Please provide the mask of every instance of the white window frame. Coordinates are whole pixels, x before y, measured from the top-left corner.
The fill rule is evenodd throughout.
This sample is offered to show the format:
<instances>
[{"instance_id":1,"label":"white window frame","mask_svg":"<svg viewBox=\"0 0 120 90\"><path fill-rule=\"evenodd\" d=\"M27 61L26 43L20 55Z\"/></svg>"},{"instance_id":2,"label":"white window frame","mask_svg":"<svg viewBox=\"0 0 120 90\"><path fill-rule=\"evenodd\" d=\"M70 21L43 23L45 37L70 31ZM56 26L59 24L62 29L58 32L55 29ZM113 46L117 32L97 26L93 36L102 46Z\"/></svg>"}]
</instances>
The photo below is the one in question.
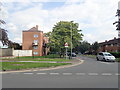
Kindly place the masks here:
<instances>
[{"instance_id":1,"label":"white window frame","mask_svg":"<svg viewBox=\"0 0 120 90\"><path fill-rule=\"evenodd\" d=\"M34 40L34 43L38 43L38 40Z\"/></svg>"},{"instance_id":2,"label":"white window frame","mask_svg":"<svg viewBox=\"0 0 120 90\"><path fill-rule=\"evenodd\" d=\"M34 55L38 55L38 52L33 52Z\"/></svg>"},{"instance_id":3,"label":"white window frame","mask_svg":"<svg viewBox=\"0 0 120 90\"><path fill-rule=\"evenodd\" d=\"M38 49L38 46L34 46L34 49Z\"/></svg>"},{"instance_id":4,"label":"white window frame","mask_svg":"<svg viewBox=\"0 0 120 90\"><path fill-rule=\"evenodd\" d=\"M38 36L38 34L34 34L34 38L37 38Z\"/></svg>"}]
</instances>

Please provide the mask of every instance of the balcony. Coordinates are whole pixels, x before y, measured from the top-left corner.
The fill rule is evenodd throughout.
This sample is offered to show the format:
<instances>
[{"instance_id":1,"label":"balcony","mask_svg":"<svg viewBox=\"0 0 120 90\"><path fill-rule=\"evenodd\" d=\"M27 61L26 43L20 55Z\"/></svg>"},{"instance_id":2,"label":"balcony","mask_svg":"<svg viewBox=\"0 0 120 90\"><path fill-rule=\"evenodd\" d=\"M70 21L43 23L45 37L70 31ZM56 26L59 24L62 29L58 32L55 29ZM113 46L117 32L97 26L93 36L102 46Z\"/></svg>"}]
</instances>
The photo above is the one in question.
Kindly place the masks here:
<instances>
[{"instance_id":1,"label":"balcony","mask_svg":"<svg viewBox=\"0 0 120 90\"><path fill-rule=\"evenodd\" d=\"M33 46L38 46L38 43L32 43Z\"/></svg>"}]
</instances>

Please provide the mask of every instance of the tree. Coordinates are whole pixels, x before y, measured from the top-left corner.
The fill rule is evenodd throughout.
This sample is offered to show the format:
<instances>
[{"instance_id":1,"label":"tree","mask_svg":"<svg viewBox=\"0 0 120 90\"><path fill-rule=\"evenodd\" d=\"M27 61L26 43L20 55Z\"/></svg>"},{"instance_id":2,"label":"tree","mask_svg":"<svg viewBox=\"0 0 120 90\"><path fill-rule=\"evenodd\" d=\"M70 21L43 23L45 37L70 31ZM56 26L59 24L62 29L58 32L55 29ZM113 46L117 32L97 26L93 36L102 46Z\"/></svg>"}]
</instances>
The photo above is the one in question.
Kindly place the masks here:
<instances>
[{"instance_id":1,"label":"tree","mask_svg":"<svg viewBox=\"0 0 120 90\"><path fill-rule=\"evenodd\" d=\"M54 26L51 33L50 38L50 44L49 42L50 47L54 49L54 51L60 52L59 53L61 57L62 54L64 58L65 50L64 44L67 42L69 46L68 50L69 48L70 50L71 40L72 40L73 46L72 45L73 48L77 46L80 42L82 39L83 34L79 32L81 32L81 30L78 30L78 23L74 23L73 21L69 22L70 21L61 21L57 23L56 22L56 26L55 24ZM72 39L71 38L71 30L72 32Z\"/></svg>"},{"instance_id":2,"label":"tree","mask_svg":"<svg viewBox=\"0 0 120 90\"><path fill-rule=\"evenodd\" d=\"M92 50L94 50L94 54L97 54L97 51L99 47L100 46L98 42L97 41L93 43L92 46Z\"/></svg>"},{"instance_id":3,"label":"tree","mask_svg":"<svg viewBox=\"0 0 120 90\"><path fill-rule=\"evenodd\" d=\"M10 43L8 47L10 48L14 48L16 50L21 50L22 48L22 47L19 43L13 42L11 42L11 45Z\"/></svg>"},{"instance_id":4,"label":"tree","mask_svg":"<svg viewBox=\"0 0 120 90\"><path fill-rule=\"evenodd\" d=\"M6 30L1 27L0 28L0 41L2 42L3 46L5 45L9 45L13 43L8 39L8 37L7 30ZM0 26L2 24L6 24L4 20L0 19ZM1 7L0 10L1 12ZM0 4L1 4L1 3L0 2Z\"/></svg>"},{"instance_id":5,"label":"tree","mask_svg":"<svg viewBox=\"0 0 120 90\"><path fill-rule=\"evenodd\" d=\"M82 41L78 47L80 53L81 52L83 55L87 50L88 52L91 46L90 43L86 42L88 41L83 41L83 43Z\"/></svg>"},{"instance_id":6,"label":"tree","mask_svg":"<svg viewBox=\"0 0 120 90\"><path fill-rule=\"evenodd\" d=\"M117 24L116 25L117 28L115 29L118 30L118 36L120 39L120 18L119 18L120 16L120 10L118 9L116 13L116 17L117 15L119 19L118 18L118 21L114 22L113 25Z\"/></svg>"},{"instance_id":7,"label":"tree","mask_svg":"<svg viewBox=\"0 0 120 90\"><path fill-rule=\"evenodd\" d=\"M0 41L1 41L3 45L8 45L9 44L8 33L7 35L7 30L4 29L0 27ZM0 25L3 24L4 24L6 23L2 20L0 20Z\"/></svg>"}]
</instances>

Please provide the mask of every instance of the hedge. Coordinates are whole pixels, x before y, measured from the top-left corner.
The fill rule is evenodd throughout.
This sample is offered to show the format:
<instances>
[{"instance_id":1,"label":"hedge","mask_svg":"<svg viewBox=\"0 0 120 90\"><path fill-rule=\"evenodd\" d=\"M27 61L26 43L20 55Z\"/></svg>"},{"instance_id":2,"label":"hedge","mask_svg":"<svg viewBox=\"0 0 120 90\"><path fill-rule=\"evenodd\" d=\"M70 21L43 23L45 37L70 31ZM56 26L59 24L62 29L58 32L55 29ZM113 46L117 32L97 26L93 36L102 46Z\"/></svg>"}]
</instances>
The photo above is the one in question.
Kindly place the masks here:
<instances>
[{"instance_id":1,"label":"hedge","mask_svg":"<svg viewBox=\"0 0 120 90\"><path fill-rule=\"evenodd\" d=\"M120 52L110 52L111 54L117 58L120 58Z\"/></svg>"}]
</instances>

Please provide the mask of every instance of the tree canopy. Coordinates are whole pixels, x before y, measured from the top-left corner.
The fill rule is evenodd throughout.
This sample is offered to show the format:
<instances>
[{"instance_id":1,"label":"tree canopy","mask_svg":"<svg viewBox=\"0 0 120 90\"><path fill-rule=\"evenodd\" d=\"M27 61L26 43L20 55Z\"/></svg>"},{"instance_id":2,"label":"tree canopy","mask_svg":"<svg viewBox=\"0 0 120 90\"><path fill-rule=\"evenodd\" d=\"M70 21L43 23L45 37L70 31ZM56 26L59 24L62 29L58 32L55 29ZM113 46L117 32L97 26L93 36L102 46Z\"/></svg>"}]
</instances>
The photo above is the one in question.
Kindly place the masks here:
<instances>
[{"instance_id":1,"label":"tree canopy","mask_svg":"<svg viewBox=\"0 0 120 90\"><path fill-rule=\"evenodd\" d=\"M90 43L86 42L88 41L85 41L81 42L78 48L81 53L84 54L87 50L88 52L91 46Z\"/></svg>"},{"instance_id":2,"label":"tree canopy","mask_svg":"<svg viewBox=\"0 0 120 90\"><path fill-rule=\"evenodd\" d=\"M0 41L1 41L3 45L9 45L10 42L8 38L7 30L4 29L0 27ZM0 25L3 24L4 24L6 23L2 20L0 20Z\"/></svg>"},{"instance_id":3,"label":"tree canopy","mask_svg":"<svg viewBox=\"0 0 120 90\"><path fill-rule=\"evenodd\" d=\"M57 23L56 23L53 28L51 33L50 31L47 35L49 36L50 40L49 46L60 54L64 54L63 55L65 54L65 49L64 44L67 42L69 46L68 49L70 49L71 43L72 40L72 46L73 48L77 46L80 42L82 39L83 34L79 32L81 32L82 31L78 29L78 25L79 27L78 23L74 23L73 21L68 22L70 21L61 21ZM71 36L72 34L72 38L71 40Z\"/></svg>"}]
</instances>

